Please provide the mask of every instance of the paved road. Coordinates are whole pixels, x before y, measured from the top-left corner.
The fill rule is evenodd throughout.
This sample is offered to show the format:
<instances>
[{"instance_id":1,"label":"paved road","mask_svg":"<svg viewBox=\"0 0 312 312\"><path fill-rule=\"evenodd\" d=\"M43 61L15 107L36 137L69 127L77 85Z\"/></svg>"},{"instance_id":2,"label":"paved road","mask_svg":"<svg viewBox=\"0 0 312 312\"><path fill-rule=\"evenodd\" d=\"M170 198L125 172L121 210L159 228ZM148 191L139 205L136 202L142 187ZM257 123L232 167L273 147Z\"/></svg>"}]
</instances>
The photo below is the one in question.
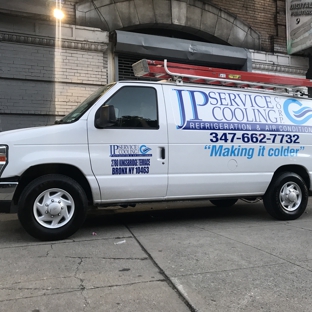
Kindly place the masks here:
<instances>
[{"instance_id":1,"label":"paved road","mask_svg":"<svg viewBox=\"0 0 312 312\"><path fill-rule=\"evenodd\" d=\"M56 242L39 242L27 235L19 224L16 215L0 214L0 312L83 311L145 311L227 311L266 311L299 312L312 310L312 201L304 215L298 220L286 222L272 220L263 208L262 203L248 204L240 201L230 210L221 212L206 203L199 208L116 214L90 214L84 227L68 240Z\"/></svg>"}]
</instances>

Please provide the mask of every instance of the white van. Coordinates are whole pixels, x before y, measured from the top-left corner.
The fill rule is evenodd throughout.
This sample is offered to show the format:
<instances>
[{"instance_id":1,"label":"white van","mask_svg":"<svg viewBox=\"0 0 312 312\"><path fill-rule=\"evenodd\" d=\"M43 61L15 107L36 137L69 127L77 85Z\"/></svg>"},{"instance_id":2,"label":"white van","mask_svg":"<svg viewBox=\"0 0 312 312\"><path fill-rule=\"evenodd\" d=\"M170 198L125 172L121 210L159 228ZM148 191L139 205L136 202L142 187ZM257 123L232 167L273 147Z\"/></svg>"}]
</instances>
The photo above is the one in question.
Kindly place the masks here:
<instances>
[{"instance_id":1,"label":"white van","mask_svg":"<svg viewBox=\"0 0 312 312\"><path fill-rule=\"evenodd\" d=\"M130 205L146 202L201 199L209 199L217 206L231 206L240 198L263 198L264 206L274 218L286 220L296 219L305 211L311 189L312 159L312 101L308 97L277 93L269 90L190 83L179 79L171 81L123 81L103 86L74 110L54 125L50 126L9 131L0 133L0 203L2 212L17 212L21 224L30 235L41 240L54 240L63 239L75 233L84 222L88 207L95 206ZM228 83L226 79L219 78L222 84Z\"/></svg>"}]
</instances>

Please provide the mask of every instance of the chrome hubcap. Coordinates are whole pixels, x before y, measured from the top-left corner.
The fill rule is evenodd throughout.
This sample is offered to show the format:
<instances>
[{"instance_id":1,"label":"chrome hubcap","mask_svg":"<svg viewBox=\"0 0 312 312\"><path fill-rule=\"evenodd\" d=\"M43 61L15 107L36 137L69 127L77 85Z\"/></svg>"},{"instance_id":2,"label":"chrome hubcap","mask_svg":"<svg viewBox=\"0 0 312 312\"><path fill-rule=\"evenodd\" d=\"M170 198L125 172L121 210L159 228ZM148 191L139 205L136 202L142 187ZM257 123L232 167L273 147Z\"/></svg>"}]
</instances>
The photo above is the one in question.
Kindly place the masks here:
<instances>
[{"instance_id":1,"label":"chrome hubcap","mask_svg":"<svg viewBox=\"0 0 312 312\"><path fill-rule=\"evenodd\" d=\"M283 209L287 212L292 212L296 210L300 206L302 199L302 192L300 187L294 182L286 182L282 187L280 191L279 199Z\"/></svg>"},{"instance_id":2,"label":"chrome hubcap","mask_svg":"<svg viewBox=\"0 0 312 312\"><path fill-rule=\"evenodd\" d=\"M61 227L68 223L72 218L75 210L75 206L74 201L72 197L69 193L64 190L57 188L52 188L54 189L49 189L41 193L36 199L33 206L33 210L34 216L37 222L41 225L46 228L53 229Z\"/></svg>"}]
</instances>

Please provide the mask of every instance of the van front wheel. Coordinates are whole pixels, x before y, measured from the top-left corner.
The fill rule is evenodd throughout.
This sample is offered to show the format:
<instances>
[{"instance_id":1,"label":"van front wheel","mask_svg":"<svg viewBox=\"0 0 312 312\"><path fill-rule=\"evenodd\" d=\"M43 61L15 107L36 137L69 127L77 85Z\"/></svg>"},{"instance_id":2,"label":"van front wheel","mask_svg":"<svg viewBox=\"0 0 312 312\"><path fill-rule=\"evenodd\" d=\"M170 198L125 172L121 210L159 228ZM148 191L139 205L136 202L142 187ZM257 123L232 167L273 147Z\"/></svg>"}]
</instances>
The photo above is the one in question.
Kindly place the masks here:
<instances>
[{"instance_id":1,"label":"van front wheel","mask_svg":"<svg viewBox=\"0 0 312 312\"><path fill-rule=\"evenodd\" d=\"M57 240L64 239L75 233L84 222L87 212L88 205L87 198L83 189L77 182L70 177L58 174L50 174L38 178L31 182L24 190L21 195L18 205L18 217L20 222L26 231L32 236L40 240Z\"/></svg>"},{"instance_id":2,"label":"van front wheel","mask_svg":"<svg viewBox=\"0 0 312 312\"><path fill-rule=\"evenodd\" d=\"M304 212L307 206L308 202L308 191L307 187L305 183L300 176L295 173L289 172L284 172L275 178L271 183L263 198L264 205L268 213L273 217L280 220L293 220L299 218Z\"/></svg>"}]
</instances>

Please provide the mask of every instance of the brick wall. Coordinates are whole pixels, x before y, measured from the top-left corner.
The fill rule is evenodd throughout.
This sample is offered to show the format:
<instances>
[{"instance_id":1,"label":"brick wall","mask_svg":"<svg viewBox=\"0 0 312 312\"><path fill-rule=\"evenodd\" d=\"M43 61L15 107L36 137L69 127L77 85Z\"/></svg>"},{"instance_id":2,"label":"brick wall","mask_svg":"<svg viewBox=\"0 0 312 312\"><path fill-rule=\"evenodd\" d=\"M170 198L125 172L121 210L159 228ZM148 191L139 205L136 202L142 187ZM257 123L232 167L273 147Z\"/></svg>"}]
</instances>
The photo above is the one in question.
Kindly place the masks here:
<instances>
[{"instance_id":1,"label":"brick wall","mask_svg":"<svg viewBox=\"0 0 312 312\"><path fill-rule=\"evenodd\" d=\"M53 80L74 83L81 83L98 84L106 81L107 70L103 63L107 61L105 56L100 52L85 51L65 49L54 49L54 47L48 47L2 42L0 43L1 63L1 76L8 78L30 79L41 80Z\"/></svg>"},{"instance_id":2,"label":"brick wall","mask_svg":"<svg viewBox=\"0 0 312 312\"><path fill-rule=\"evenodd\" d=\"M18 80L0 79L0 88L1 92L0 97L1 104L0 109L1 115L6 114L37 114L39 118L42 115L60 116L64 115L73 109L80 103L90 94L98 88L98 85L83 85L60 83L45 82L29 80Z\"/></svg>"},{"instance_id":3,"label":"brick wall","mask_svg":"<svg viewBox=\"0 0 312 312\"><path fill-rule=\"evenodd\" d=\"M69 24L76 24L76 23L75 4L79 2L79 0L65 0L63 4L62 5L62 9L65 15L64 18L63 22Z\"/></svg>"},{"instance_id":4,"label":"brick wall","mask_svg":"<svg viewBox=\"0 0 312 312\"><path fill-rule=\"evenodd\" d=\"M277 2L285 2L284 1L268 0L240 0L236 1L220 0L213 0L208 2L218 7L223 9L228 12L235 15L243 21L248 24L256 31L261 34L261 50L268 52L274 52L274 43L273 39L277 37L277 27L276 23L277 15ZM280 31L279 36L280 40L284 45L284 50L286 53L286 33L281 33ZM285 22L285 14L278 16ZM282 13L281 3L279 5L279 12Z\"/></svg>"},{"instance_id":5,"label":"brick wall","mask_svg":"<svg viewBox=\"0 0 312 312\"><path fill-rule=\"evenodd\" d=\"M0 42L0 53L1 57L0 62L0 108L1 130L6 130L37 125L44 125L48 123L52 123L70 111L80 103L91 93L101 85L107 83L107 57L105 53L101 52L76 50L74 49L59 49L55 50L54 47L49 47L7 42Z\"/></svg>"},{"instance_id":6,"label":"brick wall","mask_svg":"<svg viewBox=\"0 0 312 312\"><path fill-rule=\"evenodd\" d=\"M46 125L53 124L55 120L56 119L50 116L41 116L39 119L37 115L24 115L18 114L20 115L6 115L4 116L0 115L0 123L1 127L0 131L3 131L13 129L18 129L27 127L33 127L42 126Z\"/></svg>"},{"instance_id":7,"label":"brick wall","mask_svg":"<svg viewBox=\"0 0 312 312\"><path fill-rule=\"evenodd\" d=\"M277 9L276 16L276 34L273 38L274 48L274 52L288 53L287 52L287 48L286 27L286 11L285 0L276 0L276 11Z\"/></svg>"}]
</instances>

